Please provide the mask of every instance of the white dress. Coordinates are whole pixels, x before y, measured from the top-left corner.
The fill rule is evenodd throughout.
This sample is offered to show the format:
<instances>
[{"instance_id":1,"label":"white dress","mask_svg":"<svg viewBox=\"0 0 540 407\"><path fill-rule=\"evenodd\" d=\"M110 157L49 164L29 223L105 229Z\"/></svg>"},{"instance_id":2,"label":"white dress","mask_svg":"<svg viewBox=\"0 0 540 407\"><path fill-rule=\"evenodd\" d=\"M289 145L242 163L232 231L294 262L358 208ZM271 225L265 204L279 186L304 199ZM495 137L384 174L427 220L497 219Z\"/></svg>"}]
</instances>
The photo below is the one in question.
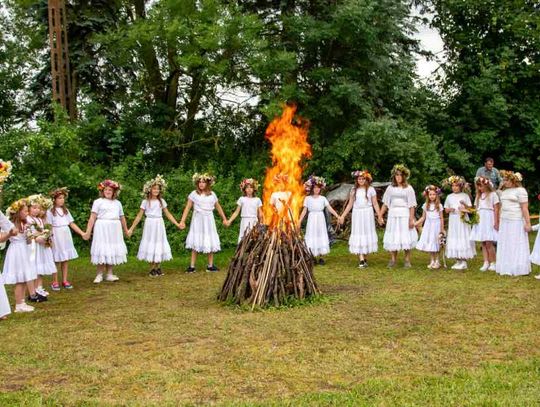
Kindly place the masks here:
<instances>
[{"instance_id":1,"label":"white dress","mask_svg":"<svg viewBox=\"0 0 540 407\"><path fill-rule=\"evenodd\" d=\"M69 211L64 215L62 208L55 208L55 214L50 210L47 211L47 222L53 226L52 235L52 249L53 257L55 262L63 262L78 258L78 254L74 246L70 226L74 221L73 217Z\"/></svg>"},{"instance_id":2,"label":"white dress","mask_svg":"<svg viewBox=\"0 0 540 407\"><path fill-rule=\"evenodd\" d=\"M477 200L477 206L480 222L472 227L471 240L481 242L495 242L498 238L498 232L496 231L494 226L495 222L495 205L500 203L500 199L496 192L492 192L487 194L483 193L481 195Z\"/></svg>"},{"instance_id":3,"label":"white dress","mask_svg":"<svg viewBox=\"0 0 540 407\"><path fill-rule=\"evenodd\" d=\"M36 274L42 276L51 275L57 272L51 247L47 247L44 245L33 241L30 246L31 250L31 262L35 268ZM36 231L36 226L43 230L44 226L44 223L42 219L29 216L27 218L27 225L34 234Z\"/></svg>"},{"instance_id":4,"label":"white dress","mask_svg":"<svg viewBox=\"0 0 540 407\"><path fill-rule=\"evenodd\" d=\"M428 210L427 203L424 203L422 208L426 215L425 220L420 238L415 248L421 251L433 253L439 252L440 248L439 239L439 235L441 231L441 214L443 210L442 204L437 208L436 204L430 202Z\"/></svg>"},{"instance_id":5,"label":"white dress","mask_svg":"<svg viewBox=\"0 0 540 407\"><path fill-rule=\"evenodd\" d=\"M526 275L530 273L531 269L528 233L524 230L525 223L521 209L521 203L529 202L527 192L522 186L517 188L509 188L502 191L500 195L501 205L501 210L496 259L496 272L501 275L508 275L515 276Z\"/></svg>"},{"instance_id":6,"label":"white dress","mask_svg":"<svg viewBox=\"0 0 540 407\"><path fill-rule=\"evenodd\" d=\"M472 206L471 199L466 193L461 192L459 193L452 193L447 196L444 206L445 209L454 208L454 212L449 213L448 228L446 247L446 256L449 258L453 258L462 260L471 259L476 255L475 243L471 239L471 226L462 221L458 208L464 204L460 203L463 201L466 206Z\"/></svg>"},{"instance_id":7,"label":"white dress","mask_svg":"<svg viewBox=\"0 0 540 407\"><path fill-rule=\"evenodd\" d=\"M121 201L102 198L100 198L94 201L91 211L97 215L97 218L94 226L92 243L91 248L91 262L95 265L117 265L127 262L127 248L124 241L122 227L120 219L124 214Z\"/></svg>"},{"instance_id":8,"label":"white dress","mask_svg":"<svg viewBox=\"0 0 540 407\"><path fill-rule=\"evenodd\" d=\"M533 231L536 231L537 233L533 249L530 255L530 260L533 264L540 265L540 233L538 233L538 230L540 230L540 224L536 224L538 225L533 226Z\"/></svg>"},{"instance_id":9,"label":"white dress","mask_svg":"<svg viewBox=\"0 0 540 407\"><path fill-rule=\"evenodd\" d=\"M188 197L193 203L193 214L188 235L186 241L185 247L200 253L214 253L221 250L219 237L217 230L213 212L215 205L218 201L216 194L212 191L210 195L200 194L193 190Z\"/></svg>"},{"instance_id":10,"label":"white dress","mask_svg":"<svg viewBox=\"0 0 540 407\"><path fill-rule=\"evenodd\" d=\"M417 204L414 189L410 185L404 188L390 185L387 188L383 196L383 203L389 208L388 211L387 225L385 230L383 242L384 249L388 251L410 250L415 247L418 239L417 229L409 227L410 213L410 208L414 208Z\"/></svg>"},{"instance_id":11,"label":"white dress","mask_svg":"<svg viewBox=\"0 0 540 407\"><path fill-rule=\"evenodd\" d=\"M171 249L168 241L163 216L163 209L168 207L165 200L152 199L152 200L144 199L139 207L144 210L146 219L144 224L143 233L138 252L137 258L142 261L146 261L150 263L160 263L164 261L168 261L172 259Z\"/></svg>"},{"instance_id":12,"label":"white dress","mask_svg":"<svg viewBox=\"0 0 540 407\"><path fill-rule=\"evenodd\" d=\"M8 247L4 263L2 276L4 284L13 285L11 284L25 283L36 279L37 275L33 266L30 261L30 254L31 256L30 246L27 242L26 231L15 236L9 238L10 243Z\"/></svg>"},{"instance_id":13,"label":"white dress","mask_svg":"<svg viewBox=\"0 0 540 407\"><path fill-rule=\"evenodd\" d=\"M11 309L8 296L5 289L2 275L0 275L0 317L3 317L11 313ZM0 229L5 233L10 231L14 226L0 210Z\"/></svg>"},{"instance_id":14,"label":"white dress","mask_svg":"<svg viewBox=\"0 0 540 407\"><path fill-rule=\"evenodd\" d=\"M318 197L310 196L305 197L303 206L308 209L308 215L305 236L305 244L314 256L320 256L328 254L330 251L328 233L324 209L330 206L330 205L326 197L318 195Z\"/></svg>"},{"instance_id":15,"label":"white dress","mask_svg":"<svg viewBox=\"0 0 540 407\"><path fill-rule=\"evenodd\" d=\"M355 189L351 190L351 199L354 199L351 224L351 233L349 239L349 250L351 254L364 255L378 251L378 237L376 231L375 219L372 198L376 196L376 190L372 187L367 188L356 188L356 193L354 197L353 196Z\"/></svg>"},{"instance_id":16,"label":"white dress","mask_svg":"<svg viewBox=\"0 0 540 407\"><path fill-rule=\"evenodd\" d=\"M243 236L258 222L258 212L260 207L262 207L262 200L258 197L252 197L242 196L237 201L237 205L241 207L241 217L240 230L238 239L238 243L242 240Z\"/></svg>"}]
</instances>

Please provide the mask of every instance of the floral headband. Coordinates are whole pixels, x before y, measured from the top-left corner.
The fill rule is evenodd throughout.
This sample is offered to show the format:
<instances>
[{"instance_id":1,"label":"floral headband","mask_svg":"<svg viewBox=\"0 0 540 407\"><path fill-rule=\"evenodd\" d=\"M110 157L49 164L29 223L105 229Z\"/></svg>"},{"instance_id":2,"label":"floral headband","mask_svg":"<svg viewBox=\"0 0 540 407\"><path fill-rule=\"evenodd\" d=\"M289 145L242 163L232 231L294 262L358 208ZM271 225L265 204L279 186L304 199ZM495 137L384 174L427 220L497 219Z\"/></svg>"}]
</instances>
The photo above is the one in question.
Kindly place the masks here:
<instances>
[{"instance_id":1,"label":"floral headband","mask_svg":"<svg viewBox=\"0 0 540 407\"><path fill-rule=\"evenodd\" d=\"M391 171L391 176L394 177L398 171L399 172L406 178L409 178L411 173L409 169L403 164L395 164Z\"/></svg>"},{"instance_id":2,"label":"floral headband","mask_svg":"<svg viewBox=\"0 0 540 407\"><path fill-rule=\"evenodd\" d=\"M452 175L443 181L443 187L450 189L451 189L452 184L456 183L460 186L463 191L470 191L470 186L462 176Z\"/></svg>"},{"instance_id":3,"label":"floral headband","mask_svg":"<svg viewBox=\"0 0 540 407\"><path fill-rule=\"evenodd\" d=\"M255 190L253 191L257 191L259 187L259 184L257 180L253 178L247 178L242 180L239 186L241 190L242 191L243 191L249 186L250 186Z\"/></svg>"},{"instance_id":4,"label":"floral headband","mask_svg":"<svg viewBox=\"0 0 540 407\"><path fill-rule=\"evenodd\" d=\"M58 188L50 192L49 195L52 199L56 199L58 196L63 195L66 197L68 197L69 193L69 189L66 187L60 187L62 188Z\"/></svg>"},{"instance_id":5,"label":"floral headband","mask_svg":"<svg viewBox=\"0 0 540 407\"><path fill-rule=\"evenodd\" d=\"M116 191L117 191L121 190L121 186L118 182L108 179L105 180L99 183L97 187L99 191L103 191L105 188L109 187Z\"/></svg>"},{"instance_id":6,"label":"floral headband","mask_svg":"<svg viewBox=\"0 0 540 407\"><path fill-rule=\"evenodd\" d=\"M304 184L305 190L310 193L316 185L323 189L326 187L326 182L324 178L319 176L311 175L308 179Z\"/></svg>"},{"instance_id":7,"label":"floral headband","mask_svg":"<svg viewBox=\"0 0 540 407\"><path fill-rule=\"evenodd\" d=\"M12 166L11 161L4 161L0 158L0 184L3 184L11 174L12 170Z\"/></svg>"},{"instance_id":8,"label":"floral headband","mask_svg":"<svg viewBox=\"0 0 540 407\"><path fill-rule=\"evenodd\" d=\"M511 181L517 182L521 182L523 181L523 177L521 173L519 172L515 172L507 170L502 170L501 169L500 174L503 179L513 180Z\"/></svg>"},{"instance_id":9,"label":"floral headband","mask_svg":"<svg viewBox=\"0 0 540 407\"><path fill-rule=\"evenodd\" d=\"M422 193L423 197L427 197L430 191L434 191L439 197L442 193L442 189L434 185L429 185L425 187L423 192Z\"/></svg>"},{"instance_id":10,"label":"floral headband","mask_svg":"<svg viewBox=\"0 0 540 407\"><path fill-rule=\"evenodd\" d=\"M479 177L475 177L475 184L478 185L490 186L492 188L494 187L493 182L488 178L481 176L477 176Z\"/></svg>"},{"instance_id":11,"label":"floral headband","mask_svg":"<svg viewBox=\"0 0 540 407\"><path fill-rule=\"evenodd\" d=\"M373 179L371 174L366 170L357 170L353 172L352 171L351 176L355 179L356 179L360 177L364 178L369 181L367 182L372 182Z\"/></svg>"},{"instance_id":12,"label":"floral headband","mask_svg":"<svg viewBox=\"0 0 540 407\"><path fill-rule=\"evenodd\" d=\"M15 214L19 212L24 206L28 206L28 201L24 198L16 201L11 204L6 211L6 216L11 217Z\"/></svg>"},{"instance_id":13,"label":"floral headband","mask_svg":"<svg viewBox=\"0 0 540 407\"><path fill-rule=\"evenodd\" d=\"M25 199L30 206L36 205L40 206L43 210L47 210L53 207L53 200L41 194L34 194L36 195L31 195Z\"/></svg>"},{"instance_id":14,"label":"floral headband","mask_svg":"<svg viewBox=\"0 0 540 407\"><path fill-rule=\"evenodd\" d=\"M210 174L205 172L206 173L196 173L192 176L192 180L194 184L198 184L198 182L203 181L207 183L207 184L211 186L215 185L216 177Z\"/></svg>"},{"instance_id":15,"label":"floral headband","mask_svg":"<svg viewBox=\"0 0 540 407\"><path fill-rule=\"evenodd\" d=\"M161 192L165 191L167 187L167 184L165 180L162 176L158 174L155 178L151 180L146 182L143 187L143 195L146 196L150 193L152 188L156 185L160 187Z\"/></svg>"}]
</instances>

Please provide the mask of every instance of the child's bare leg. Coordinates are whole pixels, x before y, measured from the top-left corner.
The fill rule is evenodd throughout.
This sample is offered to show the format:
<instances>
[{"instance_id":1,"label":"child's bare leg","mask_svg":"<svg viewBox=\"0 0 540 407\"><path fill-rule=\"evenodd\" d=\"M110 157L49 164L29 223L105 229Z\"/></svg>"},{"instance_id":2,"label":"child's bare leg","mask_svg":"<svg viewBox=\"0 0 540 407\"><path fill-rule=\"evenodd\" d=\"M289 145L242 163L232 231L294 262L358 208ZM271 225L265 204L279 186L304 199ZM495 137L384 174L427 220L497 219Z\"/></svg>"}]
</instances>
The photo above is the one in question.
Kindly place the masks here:
<instances>
[{"instance_id":1,"label":"child's bare leg","mask_svg":"<svg viewBox=\"0 0 540 407\"><path fill-rule=\"evenodd\" d=\"M190 266L193 268L195 267L197 256L197 252L193 250L191 254L191 262Z\"/></svg>"},{"instance_id":2,"label":"child's bare leg","mask_svg":"<svg viewBox=\"0 0 540 407\"><path fill-rule=\"evenodd\" d=\"M63 282L67 282L68 280L68 261L65 261L61 263L62 276Z\"/></svg>"}]
</instances>

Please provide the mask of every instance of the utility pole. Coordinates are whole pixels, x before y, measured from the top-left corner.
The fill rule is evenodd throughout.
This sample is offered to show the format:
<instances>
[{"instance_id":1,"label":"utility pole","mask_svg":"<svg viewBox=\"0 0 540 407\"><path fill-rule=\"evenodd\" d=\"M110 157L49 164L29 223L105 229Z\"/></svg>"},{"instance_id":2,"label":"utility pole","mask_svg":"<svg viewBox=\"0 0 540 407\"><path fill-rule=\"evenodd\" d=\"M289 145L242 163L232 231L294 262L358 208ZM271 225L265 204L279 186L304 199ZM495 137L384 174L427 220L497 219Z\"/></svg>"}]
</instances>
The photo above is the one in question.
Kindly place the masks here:
<instances>
[{"instance_id":1,"label":"utility pole","mask_svg":"<svg viewBox=\"0 0 540 407\"><path fill-rule=\"evenodd\" d=\"M68 113L71 120L75 120L77 115L76 108L76 96L72 91L71 75L69 59L67 29L68 24L64 0L48 0L49 41L50 42L51 58L52 93L53 101L60 104Z\"/></svg>"}]
</instances>

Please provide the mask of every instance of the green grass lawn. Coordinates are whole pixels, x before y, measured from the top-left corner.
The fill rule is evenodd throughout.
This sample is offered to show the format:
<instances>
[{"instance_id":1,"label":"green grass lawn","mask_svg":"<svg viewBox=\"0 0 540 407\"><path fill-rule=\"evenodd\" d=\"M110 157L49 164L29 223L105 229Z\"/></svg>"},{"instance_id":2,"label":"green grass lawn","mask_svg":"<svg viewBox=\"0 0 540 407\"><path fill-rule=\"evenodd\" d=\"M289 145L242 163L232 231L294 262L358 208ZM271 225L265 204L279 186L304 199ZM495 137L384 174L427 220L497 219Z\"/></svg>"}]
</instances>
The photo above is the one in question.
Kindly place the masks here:
<instances>
[{"instance_id":1,"label":"green grass lawn","mask_svg":"<svg viewBox=\"0 0 540 407\"><path fill-rule=\"evenodd\" d=\"M183 273L188 257L186 252L164 266L165 277L154 279L147 277L147 266L133 259L117 270L120 282L93 285L94 270L86 257L71 264L73 290L52 294L48 303L37 305L36 313L14 314L0 325L0 405L157 405L314 406L404 405L451 406L529 406L540 405L540 283L531 276L513 278L478 272L479 261L472 262L468 271L426 270L427 257L415 252L412 269L386 269L387 255L382 252L370 258L370 268L361 271L343 243L336 245L325 266L316 267L316 276L326 298L300 307L251 312L218 304L214 299L225 274L199 272L191 276ZM224 270L231 251L218 255L218 264Z\"/></svg>"}]
</instances>

